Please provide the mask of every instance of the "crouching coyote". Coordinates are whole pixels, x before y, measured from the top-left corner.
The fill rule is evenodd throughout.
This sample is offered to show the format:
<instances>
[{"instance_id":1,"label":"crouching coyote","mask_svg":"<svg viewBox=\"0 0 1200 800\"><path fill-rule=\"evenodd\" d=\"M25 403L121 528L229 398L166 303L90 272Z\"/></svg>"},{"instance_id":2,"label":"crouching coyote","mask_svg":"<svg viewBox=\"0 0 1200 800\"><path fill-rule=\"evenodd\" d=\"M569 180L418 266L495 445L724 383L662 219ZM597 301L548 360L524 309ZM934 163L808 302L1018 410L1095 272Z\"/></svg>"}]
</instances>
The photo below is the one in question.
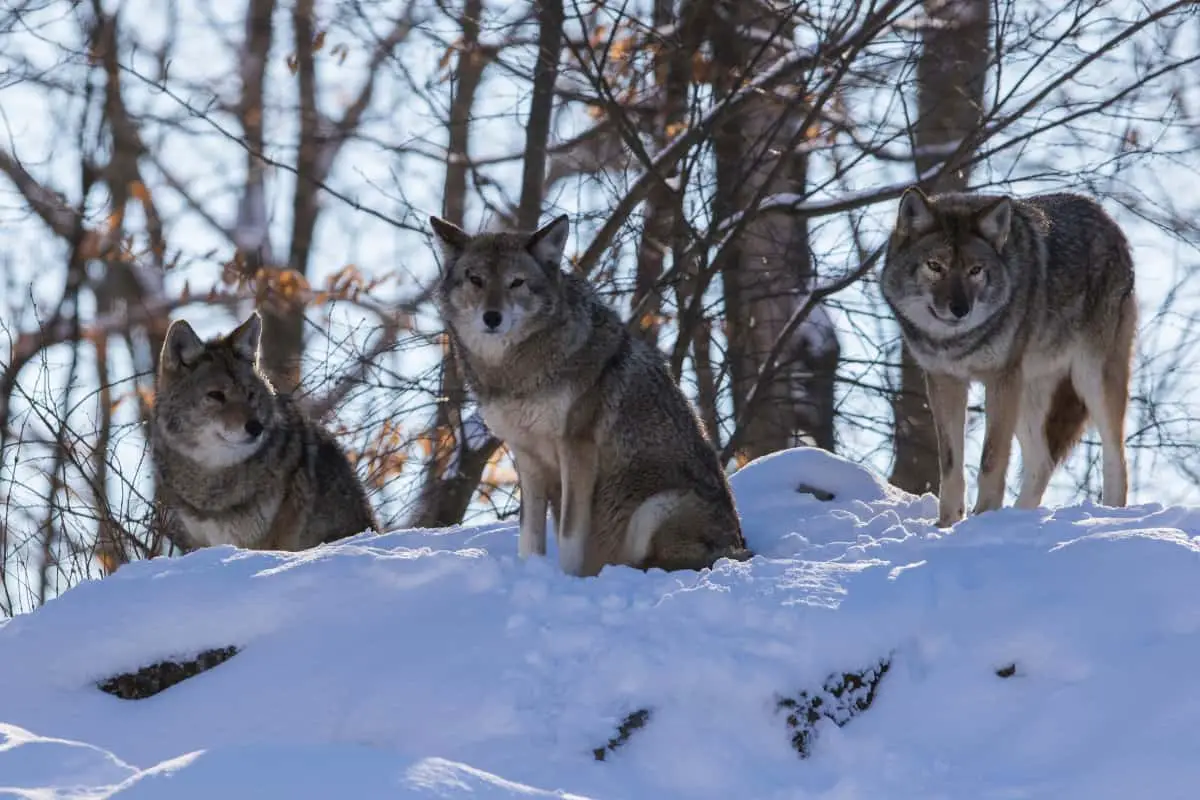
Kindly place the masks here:
<instances>
[{"instance_id":1,"label":"crouching coyote","mask_svg":"<svg viewBox=\"0 0 1200 800\"><path fill-rule=\"evenodd\" d=\"M327 430L306 418L290 396L276 392L258 367L261 319L256 311L230 334L204 343L184 319L170 325L161 354L151 424L152 458L169 536L186 549L227 544L249 549L301 550L379 527L364 490L343 450Z\"/></svg>"}]
</instances>

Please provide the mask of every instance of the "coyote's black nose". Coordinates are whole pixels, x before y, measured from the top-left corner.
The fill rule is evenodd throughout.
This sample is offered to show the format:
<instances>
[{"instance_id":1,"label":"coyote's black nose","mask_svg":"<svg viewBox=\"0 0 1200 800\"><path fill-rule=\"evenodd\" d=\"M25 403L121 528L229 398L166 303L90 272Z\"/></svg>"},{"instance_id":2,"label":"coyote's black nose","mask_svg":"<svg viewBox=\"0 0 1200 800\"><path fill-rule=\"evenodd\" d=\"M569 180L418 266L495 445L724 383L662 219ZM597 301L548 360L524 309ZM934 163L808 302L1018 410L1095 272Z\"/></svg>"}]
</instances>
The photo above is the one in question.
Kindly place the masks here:
<instances>
[{"instance_id":1,"label":"coyote's black nose","mask_svg":"<svg viewBox=\"0 0 1200 800\"><path fill-rule=\"evenodd\" d=\"M961 319L968 315L970 308L970 304L964 299L955 299L950 302L949 307L951 312L956 318Z\"/></svg>"},{"instance_id":2,"label":"coyote's black nose","mask_svg":"<svg viewBox=\"0 0 1200 800\"><path fill-rule=\"evenodd\" d=\"M495 329L502 323L502 315L499 311L489 310L483 313L482 317L485 324L489 329Z\"/></svg>"},{"instance_id":3,"label":"coyote's black nose","mask_svg":"<svg viewBox=\"0 0 1200 800\"><path fill-rule=\"evenodd\" d=\"M256 438L263 432L264 427L260 421L252 418L244 424L245 430L250 437Z\"/></svg>"}]
</instances>

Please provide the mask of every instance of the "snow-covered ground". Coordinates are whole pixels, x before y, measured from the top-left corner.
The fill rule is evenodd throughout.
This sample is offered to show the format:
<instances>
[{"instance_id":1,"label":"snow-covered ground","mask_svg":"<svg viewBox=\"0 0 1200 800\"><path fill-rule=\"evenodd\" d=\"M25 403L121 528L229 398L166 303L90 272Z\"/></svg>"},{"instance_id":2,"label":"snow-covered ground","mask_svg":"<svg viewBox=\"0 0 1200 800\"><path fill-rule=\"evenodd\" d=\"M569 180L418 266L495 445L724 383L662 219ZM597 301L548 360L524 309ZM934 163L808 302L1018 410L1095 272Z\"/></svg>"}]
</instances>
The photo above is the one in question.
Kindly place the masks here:
<instances>
[{"instance_id":1,"label":"snow-covered ground","mask_svg":"<svg viewBox=\"0 0 1200 800\"><path fill-rule=\"evenodd\" d=\"M947 532L934 528L935 499L901 494L857 466L816 450L800 449L755 461L732 478L747 537L760 557L700 574L607 569L596 579L564 577L552 558L519 562L513 525L369 535L301 554L251 553L224 547L127 566L106 580L82 584L39 610L0 626L0 793L33 798L374 798L427 797L738 798L938 799L1033 798L1193 798L1200 781L1200 535L1200 508L1080 506L1031 512L1008 509L969 519ZM861 669L891 656L873 705L841 728L822 721L808 759L796 755L777 699L820 687L829 674ZM232 644L242 648L231 660L145 700L121 700L97 690L96 681L158 661ZM650 708L650 722L601 763L592 756L631 711ZM828 503L794 491L800 483L834 492Z\"/></svg>"}]
</instances>

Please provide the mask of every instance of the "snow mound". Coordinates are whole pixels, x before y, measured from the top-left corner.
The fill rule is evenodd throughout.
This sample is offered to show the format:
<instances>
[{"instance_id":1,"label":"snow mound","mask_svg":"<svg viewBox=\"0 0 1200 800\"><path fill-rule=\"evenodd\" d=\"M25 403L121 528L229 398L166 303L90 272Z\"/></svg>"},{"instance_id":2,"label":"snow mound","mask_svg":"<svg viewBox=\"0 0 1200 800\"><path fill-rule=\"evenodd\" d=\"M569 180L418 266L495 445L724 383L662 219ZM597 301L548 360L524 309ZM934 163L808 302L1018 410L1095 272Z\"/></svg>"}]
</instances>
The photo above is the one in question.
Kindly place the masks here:
<instances>
[{"instance_id":1,"label":"snow mound","mask_svg":"<svg viewBox=\"0 0 1200 800\"><path fill-rule=\"evenodd\" d=\"M561 575L554 558L518 560L515 524L366 535L299 554L248 552L224 547L128 565L109 578L80 585L33 613L0 625L0 791L28 797L315 798L475 797L687 798L1185 798L1200 781L1194 743L1200 687L1187 677L1200 652L1200 509L1145 506L1116 510L1088 504L1050 511L1003 510L968 519L948 532L934 528L935 499L900 493L866 470L829 454L801 447L752 462L731 478L754 559L694 574L607 568L594 580ZM817 720L808 759L797 755L782 700L821 690L831 676L871 667L890 659L871 706L843 725ZM232 645L240 651L229 660L143 700L123 700L98 690L99 681L155 663ZM594 755L639 708L652 711L646 724L599 762Z\"/></svg>"}]
</instances>

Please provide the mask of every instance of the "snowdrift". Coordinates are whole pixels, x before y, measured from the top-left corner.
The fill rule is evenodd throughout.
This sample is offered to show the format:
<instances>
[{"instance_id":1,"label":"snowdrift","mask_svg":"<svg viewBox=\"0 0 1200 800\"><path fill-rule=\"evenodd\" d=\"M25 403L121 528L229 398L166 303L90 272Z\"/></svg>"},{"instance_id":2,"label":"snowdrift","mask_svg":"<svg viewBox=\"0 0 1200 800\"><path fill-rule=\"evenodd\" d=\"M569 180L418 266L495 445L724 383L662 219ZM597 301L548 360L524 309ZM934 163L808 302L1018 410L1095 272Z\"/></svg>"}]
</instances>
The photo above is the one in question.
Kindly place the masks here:
<instances>
[{"instance_id":1,"label":"snowdrift","mask_svg":"<svg viewBox=\"0 0 1200 800\"><path fill-rule=\"evenodd\" d=\"M757 460L732 480L754 559L696 574L607 568L598 578L581 580L559 574L555 558L518 560L515 524L366 535L301 554L253 553L225 547L125 566L109 579L84 583L39 610L0 626L0 795L72 798L642 798L1186 798L1200 785L1195 728L1200 721L1200 683L1190 676L1200 658L1200 509L1149 505L1119 510L1090 505L1035 511L1002 510L966 520L949 532L935 529L936 500L900 493L864 469L820 451L800 448ZM229 660L145 699L124 700L96 688L113 675L231 645L239 649ZM817 713L803 758L790 725L836 678L886 663L868 707L841 725ZM642 711L645 725L617 730Z\"/></svg>"}]
</instances>

